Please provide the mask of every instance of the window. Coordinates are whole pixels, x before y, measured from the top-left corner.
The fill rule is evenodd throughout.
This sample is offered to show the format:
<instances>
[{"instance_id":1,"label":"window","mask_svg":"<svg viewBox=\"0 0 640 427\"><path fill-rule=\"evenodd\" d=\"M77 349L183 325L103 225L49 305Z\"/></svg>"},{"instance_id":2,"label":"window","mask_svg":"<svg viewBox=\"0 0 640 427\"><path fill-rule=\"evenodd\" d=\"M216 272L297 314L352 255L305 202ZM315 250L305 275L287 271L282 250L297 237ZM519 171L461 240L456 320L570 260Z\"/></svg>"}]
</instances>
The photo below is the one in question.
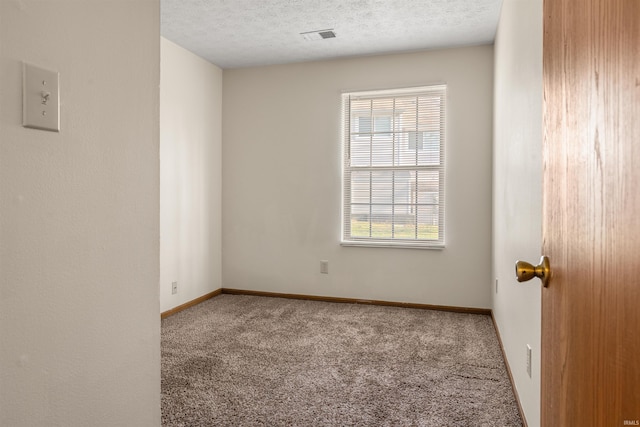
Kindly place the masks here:
<instances>
[{"instance_id":1,"label":"window","mask_svg":"<svg viewBox=\"0 0 640 427\"><path fill-rule=\"evenodd\" d=\"M343 94L344 144L343 190L343 244L354 245L423 247L444 247L444 179L445 113L446 85L439 85L391 91L359 92Z\"/></svg>"}]
</instances>

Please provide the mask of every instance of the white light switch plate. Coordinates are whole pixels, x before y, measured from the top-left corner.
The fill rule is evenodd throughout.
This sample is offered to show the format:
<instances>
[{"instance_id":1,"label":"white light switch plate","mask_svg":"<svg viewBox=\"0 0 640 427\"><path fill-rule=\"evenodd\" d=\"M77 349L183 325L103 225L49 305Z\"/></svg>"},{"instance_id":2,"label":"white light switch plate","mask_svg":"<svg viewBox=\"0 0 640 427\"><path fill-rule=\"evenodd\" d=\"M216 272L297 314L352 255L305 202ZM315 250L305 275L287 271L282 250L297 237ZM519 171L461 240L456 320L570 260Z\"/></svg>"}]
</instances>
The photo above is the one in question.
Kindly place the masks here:
<instances>
[{"instance_id":1,"label":"white light switch plate","mask_svg":"<svg viewBox=\"0 0 640 427\"><path fill-rule=\"evenodd\" d=\"M59 122L59 73L37 67L23 62L23 127L59 132L60 127Z\"/></svg>"}]
</instances>

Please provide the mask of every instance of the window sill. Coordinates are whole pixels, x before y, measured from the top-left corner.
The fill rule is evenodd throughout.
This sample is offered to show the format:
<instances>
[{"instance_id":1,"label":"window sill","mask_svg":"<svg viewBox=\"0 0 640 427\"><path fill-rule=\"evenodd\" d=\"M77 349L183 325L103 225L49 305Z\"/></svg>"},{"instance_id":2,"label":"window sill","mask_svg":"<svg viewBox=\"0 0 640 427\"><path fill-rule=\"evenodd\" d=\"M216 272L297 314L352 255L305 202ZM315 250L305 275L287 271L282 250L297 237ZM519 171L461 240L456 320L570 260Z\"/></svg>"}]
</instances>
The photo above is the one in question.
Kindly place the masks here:
<instances>
[{"instance_id":1,"label":"window sill","mask_svg":"<svg viewBox=\"0 0 640 427\"><path fill-rule=\"evenodd\" d=\"M422 243L400 242L384 242L362 241L341 241L340 244L341 246L350 247L366 247L389 248L412 249L442 250L446 248L444 244L430 244Z\"/></svg>"}]
</instances>

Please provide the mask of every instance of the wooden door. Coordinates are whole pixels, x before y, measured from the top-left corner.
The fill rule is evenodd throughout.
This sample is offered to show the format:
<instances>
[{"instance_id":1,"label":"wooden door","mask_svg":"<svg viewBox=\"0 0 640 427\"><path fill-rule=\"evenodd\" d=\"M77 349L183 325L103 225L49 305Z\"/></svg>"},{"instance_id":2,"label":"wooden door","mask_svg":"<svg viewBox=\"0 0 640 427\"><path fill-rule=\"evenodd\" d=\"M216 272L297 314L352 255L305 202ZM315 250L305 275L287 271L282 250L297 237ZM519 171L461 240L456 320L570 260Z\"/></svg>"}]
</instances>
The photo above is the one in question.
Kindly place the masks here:
<instances>
[{"instance_id":1,"label":"wooden door","mask_svg":"<svg viewBox=\"0 0 640 427\"><path fill-rule=\"evenodd\" d=\"M639 425L640 421L640 0L544 0L544 148L543 253L549 256L552 272L551 284L542 291L542 352L541 417L543 426L550 427Z\"/></svg>"}]
</instances>

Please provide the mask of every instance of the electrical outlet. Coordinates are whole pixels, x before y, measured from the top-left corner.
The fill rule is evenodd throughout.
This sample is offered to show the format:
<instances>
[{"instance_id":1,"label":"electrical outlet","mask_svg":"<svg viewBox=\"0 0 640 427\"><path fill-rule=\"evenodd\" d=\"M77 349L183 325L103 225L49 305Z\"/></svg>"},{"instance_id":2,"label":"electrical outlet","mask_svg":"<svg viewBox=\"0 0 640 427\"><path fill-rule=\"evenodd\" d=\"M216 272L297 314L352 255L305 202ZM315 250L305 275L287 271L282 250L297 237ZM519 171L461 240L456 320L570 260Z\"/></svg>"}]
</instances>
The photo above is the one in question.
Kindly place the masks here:
<instances>
[{"instance_id":1,"label":"electrical outlet","mask_svg":"<svg viewBox=\"0 0 640 427\"><path fill-rule=\"evenodd\" d=\"M527 350L526 369L528 375L531 379L532 374L531 371L531 364L532 350L530 346L530 345L527 344L526 347Z\"/></svg>"},{"instance_id":2,"label":"electrical outlet","mask_svg":"<svg viewBox=\"0 0 640 427\"><path fill-rule=\"evenodd\" d=\"M172 294L177 294L177 292L178 282L172 282Z\"/></svg>"},{"instance_id":3,"label":"electrical outlet","mask_svg":"<svg viewBox=\"0 0 640 427\"><path fill-rule=\"evenodd\" d=\"M498 278L495 278L495 293L498 293Z\"/></svg>"},{"instance_id":4,"label":"electrical outlet","mask_svg":"<svg viewBox=\"0 0 640 427\"><path fill-rule=\"evenodd\" d=\"M320 272L323 274L328 274L329 272L329 264L328 260L321 260L320 265Z\"/></svg>"}]
</instances>

